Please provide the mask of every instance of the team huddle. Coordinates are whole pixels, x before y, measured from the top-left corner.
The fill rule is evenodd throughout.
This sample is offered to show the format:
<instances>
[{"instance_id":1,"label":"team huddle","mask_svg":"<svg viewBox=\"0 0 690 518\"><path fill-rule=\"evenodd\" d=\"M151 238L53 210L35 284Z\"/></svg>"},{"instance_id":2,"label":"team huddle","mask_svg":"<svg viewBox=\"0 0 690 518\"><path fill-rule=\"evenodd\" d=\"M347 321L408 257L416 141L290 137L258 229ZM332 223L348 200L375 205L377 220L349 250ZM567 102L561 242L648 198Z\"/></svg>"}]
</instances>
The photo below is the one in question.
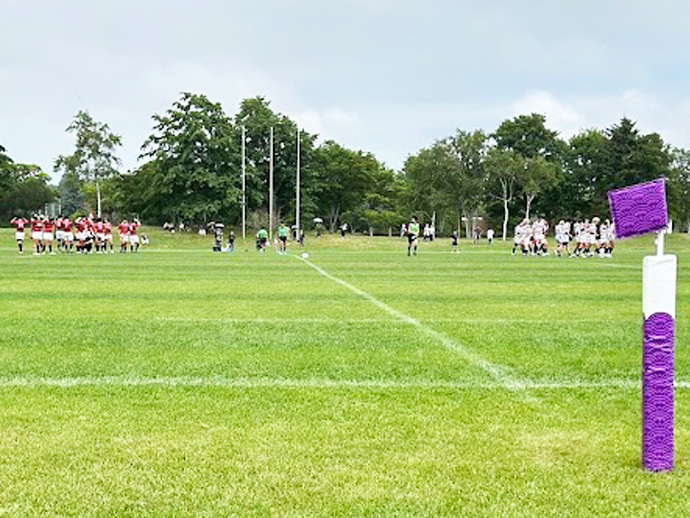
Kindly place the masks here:
<instances>
[{"instance_id":1,"label":"team huddle","mask_svg":"<svg viewBox=\"0 0 690 518\"><path fill-rule=\"evenodd\" d=\"M15 237L20 254L24 253L25 230L29 226L33 250L33 255L64 253L114 253L113 234L113 224L106 218L95 217L91 214L87 217L78 217L73 221L69 218L61 215L54 219L48 216L34 213L31 220L21 217L16 217L11 220L11 224L15 227ZM130 222L123 220L117 227L119 237L121 253L126 253L128 246L131 252L137 252L141 243L137 233L140 223L136 218Z\"/></svg>"},{"instance_id":2,"label":"team huddle","mask_svg":"<svg viewBox=\"0 0 690 518\"><path fill-rule=\"evenodd\" d=\"M561 219L554 230L557 247L554 251L554 255L587 258L596 256L604 258L611 258L615 245L615 225L608 219L601 223L600 218L596 217L591 220L576 221L572 223ZM548 222L543 218L537 218L532 224L529 219L525 219L515 227L515 233L512 253L514 256L519 248L524 256L548 256L548 243L547 236L549 228Z\"/></svg>"}]
</instances>

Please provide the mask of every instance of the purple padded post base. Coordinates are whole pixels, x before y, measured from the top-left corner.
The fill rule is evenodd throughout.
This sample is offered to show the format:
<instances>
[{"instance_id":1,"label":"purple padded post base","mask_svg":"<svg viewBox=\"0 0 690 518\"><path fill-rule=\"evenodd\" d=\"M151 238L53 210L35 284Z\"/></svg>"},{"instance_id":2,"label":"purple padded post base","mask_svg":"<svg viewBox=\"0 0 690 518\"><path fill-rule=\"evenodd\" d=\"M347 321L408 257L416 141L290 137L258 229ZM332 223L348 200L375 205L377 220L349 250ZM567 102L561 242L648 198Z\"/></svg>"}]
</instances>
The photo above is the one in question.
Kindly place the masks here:
<instances>
[{"instance_id":1,"label":"purple padded post base","mask_svg":"<svg viewBox=\"0 0 690 518\"><path fill-rule=\"evenodd\" d=\"M658 232L664 230L668 227L668 214L665 191L665 179L660 179L654 181L636 185L622 189L612 191L608 193L611 212L615 226L616 237L619 239L643 235L647 233Z\"/></svg>"},{"instance_id":2,"label":"purple padded post base","mask_svg":"<svg viewBox=\"0 0 690 518\"><path fill-rule=\"evenodd\" d=\"M643 393L642 397L643 415L642 462L644 469L651 471L672 471L674 464L674 320L671 315L664 313L655 313L644 322L643 369Z\"/></svg>"}]
</instances>

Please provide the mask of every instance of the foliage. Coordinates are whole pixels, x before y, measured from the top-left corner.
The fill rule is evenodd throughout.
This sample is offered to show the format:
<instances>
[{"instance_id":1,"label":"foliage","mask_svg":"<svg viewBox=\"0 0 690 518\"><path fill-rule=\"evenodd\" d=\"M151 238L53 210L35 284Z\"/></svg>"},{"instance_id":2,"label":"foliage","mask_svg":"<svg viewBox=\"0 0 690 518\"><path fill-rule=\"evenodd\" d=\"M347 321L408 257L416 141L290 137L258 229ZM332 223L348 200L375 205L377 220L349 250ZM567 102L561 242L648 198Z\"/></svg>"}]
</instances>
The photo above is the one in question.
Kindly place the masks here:
<instances>
[{"instance_id":1,"label":"foliage","mask_svg":"<svg viewBox=\"0 0 690 518\"><path fill-rule=\"evenodd\" d=\"M135 173L144 178L137 178L130 183L144 189L141 195L142 205L132 207L142 212L150 209L149 204L158 209L156 220L178 221L204 223L229 214L237 205L239 197L238 181L239 162L237 135L230 120L224 112L220 104L211 102L206 96L183 92L181 99L177 101L162 115L154 115L154 133L147 139L142 148L142 157L151 161Z\"/></svg>"},{"instance_id":2,"label":"foliage","mask_svg":"<svg viewBox=\"0 0 690 518\"><path fill-rule=\"evenodd\" d=\"M49 176L43 173L41 169L36 165L16 163L7 155L4 148L0 145L0 221L5 223L15 215L29 216L36 211L42 210L45 204L51 202L55 199L55 190L48 184Z\"/></svg>"},{"instance_id":3,"label":"foliage","mask_svg":"<svg viewBox=\"0 0 690 518\"><path fill-rule=\"evenodd\" d=\"M75 186L77 180L81 185L90 183L94 185L96 196L96 209L99 216L102 210L100 186L103 181L117 174L117 166L121 163L116 154L116 149L121 146L122 140L120 136L112 132L107 124L98 122L86 111L79 111L76 115L66 131L75 134L76 140L74 152L70 155L60 155L55 161L54 167L55 171L73 175L70 186ZM80 197L70 190L68 194L70 206Z\"/></svg>"}]
</instances>

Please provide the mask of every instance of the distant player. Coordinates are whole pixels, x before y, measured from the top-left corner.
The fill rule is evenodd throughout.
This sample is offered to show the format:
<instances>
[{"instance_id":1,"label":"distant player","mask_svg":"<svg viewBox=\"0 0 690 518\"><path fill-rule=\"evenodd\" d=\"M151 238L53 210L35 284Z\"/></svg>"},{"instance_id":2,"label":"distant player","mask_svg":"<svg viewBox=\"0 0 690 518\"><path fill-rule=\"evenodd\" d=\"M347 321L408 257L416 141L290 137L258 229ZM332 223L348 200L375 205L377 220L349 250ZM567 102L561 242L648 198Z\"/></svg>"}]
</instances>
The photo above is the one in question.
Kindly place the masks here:
<instances>
[{"instance_id":1,"label":"distant player","mask_svg":"<svg viewBox=\"0 0 690 518\"><path fill-rule=\"evenodd\" d=\"M494 232L493 228L488 228L487 233L487 243L489 246L493 245L495 234L495 230Z\"/></svg>"},{"instance_id":2,"label":"distant player","mask_svg":"<svg viewBox=\"0 0 690 518\"><path fill-rule=\"evenodd\" d=\"M235 249L235 241L236 239L234 231L230 230L228 237L227 246L225 250L227 252L233 252Z\"/></svg>"},{"instance_id":3,"label":"distant player","mask_svg":"<svg viewBox=\"0 0 690 518\"><path fill-rule=\"evenodd\" d=\"M120 246L120 253L126 253L129 240L129 224L127 220L123 219L118 225L118 231Z\"/></svg>"},{"instance_id":4,"label":"distant player","mask_svg":"<svg viewBox=\"0 0 690 518\"><path fill-rule=\"evenodd\" d=\"M15 228L15 239L17 243L19 254L23 254L24 253L23 249L25 236L25 228L29 222L26 218L22 217L14 217L10 222Z\"/></svg>"},{"instance_id":5,"label":"distant player","mask_svg":"<svg viewBox=\"0 0 690 518\"><path fill-rule=\"evenodd\" d=\"M269 236L268 232L264 226L262 226L256 235L256 247L258 251L262 253L265 251L268 241Z\"/></svg>"},{"instance_id":6,"label":"distant player","mask_svg":"<svg viewBox=\"0 0 690 518\"><path fill-rule=\"evenodd\" d=\"M95 244L96 253L99 254L103 253L105 246L105 227L104 223L100 217L95 220L94 224Z\"/></svg>"},{"instance_id":7,"label":"distant player","mask_svg":"<svg viewBox=\"0 0 690 518\"><path fill-rule=\"evenodd\" d=\"M54 232L55 222L48 216L43 219L43 253L45 253L47 248L49 255L55 255L55 252L53 250Z\"/></svg>"},{"instance_id":8,"label":"distant player","mask_svg":"<svg viewBox=\"0 0 690 518\"><path fill-rule=\"evenodd\" d=\"M114 254L114 250L112 228L112 223L106 218L103 223L104 231L104 238L103 253L108 253L108 247L111 254Z\"/></svg>"},{"instance_id":9,"label":"distant player","mask_svg":"<svg viewBox=\"0 0 690 518\"><path fill-rule=\"evenodd\" d=\"M532 226L533 255L539 255L544 256L548 255L548 245L546 237L548 229L548 224L543 217L539 217Z\"/></svg>"},{"instance_id":10,"label":"distant player","mask_svg":"<svg viewBox=\"0 0 690 518\"><path fill-rule=\"evenodd\" d=\"M67 253L71 253L73 249L74 244L73 223L68 217L63 217L63 251Z\"/></svg>"},{"instance_id":11,"label":"distant player","mask_svg":"<svg viewBox=\"0 0 690 518\"><path fill-rule=\"evenodd\" d=\"M43 224L42 217L37 214L33 214L31 221L31 236L33 247L33 255L38 255L42 252L43 242Z\"/></svg>"},{"instance_id":12,"label":"distant player","mask_svg":"<svg viewBox=\"0 0 690 518\"><path fill-rule=\"evenodd\" d=\"M418 246L418 241L420 233L420 225L417 217L412 215L411 221L408 225L407 231L408 243L407 255L410 256L412 251L416 257L417 254Z\"/></svg>"},{"instance_id":13,"label":"distant player","mask_svg":"<svg viewBox=\"0 0 690 518\"><path fill-rule=\"evenodd\" d=\"M128 230L128 238L130 246L130 252L138 252L140 244L139 236L137 234L137 230L140 226L139 220L135 218L132 222L129 223Z\"/></svg>"},{"instance_id":14,"label":"distant player","mask_svg":"<svg viewBox=\"0 0 690 518\"><path fill-rule=\"evenodd\" d=\"M458 231L453 231L453 232L451 236L451 249L452 253L458 253L458 247L459 235Z\"/></svg>"},{"instance_id":15,"label":"distant player","mask_svg":"<svg viewBox=\"0 0 690 518\"><path fill-rule=\"evenodd\" d=\"M554 255L561 256L565 255L569 255L570 227L569 223L562 219L561 219L555 228L555 234L557 246L556 250L554 251Z\"/></svg>"},{"instance_id":16,"label":"distant player","mask_svg":"<svg viewBox=\"0 0 690 518\"><path fill-rule=\"evenodd\" d=\"M348 227L347 223L343 223L340 227L341 239L344 239L347 231Z\"/></svg>"},{"instance_id":17,"label":"distant player","mask_svg":"<svg viewBox=\"0 0 690 518\"><path fill-rule=\"evenodd\" d=\"M289 227L286 226L285 223L281 223L278 229L279 249L279 254L287 254L287 242L289 234ZM342 224L346 231L347 227L346 224ZM344 239L344 230L342 236Z\"/></svg>"}]
</instances>

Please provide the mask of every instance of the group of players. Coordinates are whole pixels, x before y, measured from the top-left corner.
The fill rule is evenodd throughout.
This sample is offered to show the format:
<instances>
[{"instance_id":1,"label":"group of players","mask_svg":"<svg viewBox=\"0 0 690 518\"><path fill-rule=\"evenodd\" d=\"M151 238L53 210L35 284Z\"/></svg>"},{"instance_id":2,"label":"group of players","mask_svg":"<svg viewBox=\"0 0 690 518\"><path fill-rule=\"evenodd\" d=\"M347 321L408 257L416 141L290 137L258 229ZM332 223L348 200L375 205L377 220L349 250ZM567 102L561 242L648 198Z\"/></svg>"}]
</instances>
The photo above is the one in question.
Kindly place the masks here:
<instances>
[{"instance_id":1,"label":"group of players","mask_svg":"<svg viewBox=\"0 0 690 518\"><path fill-rule=\"evenodd\" d=\"M594 257L611 258L615 247L615 226L608 218L602 222L597 216L591 219L579 220L572 222L561 219L554 229L555 238L557 246L553 253L557 256L565 256L587 258ZM512 255L516 255L516 251L520 250L523 256L545 256L549 255L547 238L549 227L548 223L543 217L539 217L533 222L526 218L515 227Z\"/></svg>"},{"instance_id":2,"label":"group of players","mask_svg":"<svg viewBox=\"0 0 690 518\"><path fill-rule=\"evenodd\" d=\"M31 220L21 217L14 217L10 222L15 228L15 237L20 255L24 253L24 245L26 230L29 226L33 251L33 255L54 255L58 252L63 253L70 253L75 252L79 254L91 253L104 254L109 252L114 254L113 233L113 225L107 218L94 217L92 213L87 217L77 217L73 222L70 218L61 215L56 218L40 214L33 214ZM140 223L136 218L129 222L125 220L121 221L117 227L120 245L120 252L125 253L128 248L132 252L138 252L140 244L140 239L137 233Z\"/></svg>"}]
</instances>

